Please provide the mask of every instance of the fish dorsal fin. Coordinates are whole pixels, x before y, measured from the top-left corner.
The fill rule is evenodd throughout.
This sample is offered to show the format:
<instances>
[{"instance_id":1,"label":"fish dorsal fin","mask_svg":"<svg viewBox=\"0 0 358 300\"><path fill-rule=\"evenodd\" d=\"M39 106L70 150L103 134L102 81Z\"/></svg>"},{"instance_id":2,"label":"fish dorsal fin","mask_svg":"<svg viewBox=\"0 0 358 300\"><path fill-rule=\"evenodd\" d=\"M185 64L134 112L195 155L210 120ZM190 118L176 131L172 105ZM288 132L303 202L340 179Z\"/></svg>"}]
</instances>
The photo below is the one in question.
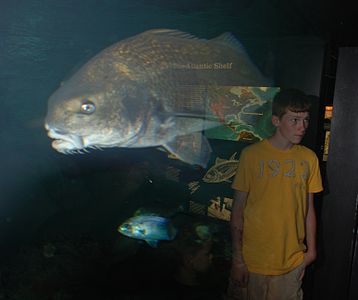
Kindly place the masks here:
<instances>
[{"instance_id":1,"label":"fish dorsal fin","mask_svg":"<svg viewBox=\"0 0 358 300\"><path fill-rule=\"evenodd\" d=\"M233 153L233 154L230 158L229 160L235 160L236 158L236 156L237 152Z\"/></svg>"},{"instance_id":2,"label":"fish dorsal fin","mask_svg":"<svg viewBox=\"0 0 358 300\"><path fill-rule=\"evenodd\" d=\"M177 30L171 29L153 29L148 31L145 33L156 35L168 36L186 39L204 40L206 39L200 39L195 36L188 33Z\"/></svg>"},{"instance_id":3,"label":"fish dorsal fin","mask_svg":"<svg viewBox=\"0 0 358 300\"><path fill-rule=\"evenodd\" d=\"M243 45L237 40L233 34L229 32L226 32L210 40L211 41L229 46L231 47L240 53L245 53L246 55L246 51Z\"/></svg>"},{"instance_id":4,"label":"fish dorsal fin","mask_svg":"<svg viewBox=\"0 0 358 300\"><path fill-rule=\"evenodd\" d=\"M228 161L225 159L223 159L219 157L217 157L215 161L215 164L219 164Z\"/></svg>"}]
</instances>

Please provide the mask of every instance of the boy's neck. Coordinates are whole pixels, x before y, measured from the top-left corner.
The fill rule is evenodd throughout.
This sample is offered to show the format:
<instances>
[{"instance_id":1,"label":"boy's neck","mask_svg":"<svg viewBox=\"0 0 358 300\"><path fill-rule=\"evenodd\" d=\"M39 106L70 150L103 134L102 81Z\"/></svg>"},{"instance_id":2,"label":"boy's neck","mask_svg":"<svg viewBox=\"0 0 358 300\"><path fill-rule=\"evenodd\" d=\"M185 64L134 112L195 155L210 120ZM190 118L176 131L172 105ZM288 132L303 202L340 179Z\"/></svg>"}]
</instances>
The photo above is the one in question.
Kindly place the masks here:
<instances>
[{"instance_id":1,"label":"boy's neck","mask_svg":"<svg viewBox=\"0 0 358 300\"><path fill-rule=\"evenodd\" d=\"M278 131L276 131L274 135L269 138L268 137L268 142L275 148L279 149L280 150L289 150L295 144L293 144L289 141L285 139L280 135Z\"/></svg>"}]
</instances>

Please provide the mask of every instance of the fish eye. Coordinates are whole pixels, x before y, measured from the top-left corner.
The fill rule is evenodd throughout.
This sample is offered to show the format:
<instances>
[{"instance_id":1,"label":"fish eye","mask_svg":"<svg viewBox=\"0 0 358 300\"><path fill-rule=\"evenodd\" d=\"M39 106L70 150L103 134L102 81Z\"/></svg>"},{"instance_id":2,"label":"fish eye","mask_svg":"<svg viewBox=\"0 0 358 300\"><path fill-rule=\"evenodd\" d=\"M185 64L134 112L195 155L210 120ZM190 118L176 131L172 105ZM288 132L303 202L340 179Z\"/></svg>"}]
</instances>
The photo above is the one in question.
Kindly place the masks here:
<instances>
[{"instance_id":1,"label":"fish eye","mask_svg":"<svg viewBox=\"0 0 358 300\"><path fill-rule=\"evenodd\" d=\"M120 225L118 229L118 231L123 233L124 232L130 232L132 228L131 228L130 224L125 223L125 224Z\"/></svg>"},{"instance_id":2,"label":"fish eye","mask_svg":"<svg viewBox=\"0 0 358 300\"><path fill-rule=\"evenodd\" d=\"M95 111L96 107L94 103L88 100L84 100L86 101L81 104L81 112L87 114L91 114Z\"/></svg>"}]
</instances>

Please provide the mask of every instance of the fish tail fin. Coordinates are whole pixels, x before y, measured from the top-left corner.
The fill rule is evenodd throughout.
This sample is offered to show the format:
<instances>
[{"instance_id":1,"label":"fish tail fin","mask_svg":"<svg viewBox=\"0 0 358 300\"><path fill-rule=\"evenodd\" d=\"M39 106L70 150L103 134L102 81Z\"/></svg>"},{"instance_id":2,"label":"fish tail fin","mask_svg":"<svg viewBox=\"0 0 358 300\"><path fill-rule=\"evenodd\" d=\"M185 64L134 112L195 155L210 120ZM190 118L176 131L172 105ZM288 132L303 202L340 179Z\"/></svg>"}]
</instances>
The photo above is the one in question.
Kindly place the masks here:
<instances>
[{"instance_id":1,"label":"fish tail fin","mask_svg":"<svg viewBox=\"0 0 358 300\"><path fill-rule=\"evenodd\" d=\"M158 240L145 240L148 244L149 245L154 248L156 248L158 245Z\"/></svg>"},{"instance_id":2,"label":"fish tail fin","mask_svg":"<svg viewBox=\"0 0 358 300\"><path fill-rule=\"evenodd\" d=\"M173 240L176 236L178 232L177 228L176 228L172 225L168 227L168 234L169 240Z\"/></svg>"}]
</instances>

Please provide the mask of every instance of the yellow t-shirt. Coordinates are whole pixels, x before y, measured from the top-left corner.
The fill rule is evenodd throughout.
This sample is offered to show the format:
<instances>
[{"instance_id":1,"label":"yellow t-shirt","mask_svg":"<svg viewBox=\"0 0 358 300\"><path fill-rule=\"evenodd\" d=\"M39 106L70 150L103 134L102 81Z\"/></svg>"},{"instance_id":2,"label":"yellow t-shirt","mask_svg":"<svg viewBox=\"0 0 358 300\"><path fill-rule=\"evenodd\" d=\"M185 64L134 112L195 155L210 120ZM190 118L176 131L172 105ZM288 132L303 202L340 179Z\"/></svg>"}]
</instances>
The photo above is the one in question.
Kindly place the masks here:
<instances>
[{"instance_id":1,"label":"yellow t-shirt","mask_svg":"<svg viewBox=\"0 0 358 300\"><path fill-rule=\"evenodd\" d=\"M243 252L243 256L249 271L266 275L278 275L286 273L292 270L303 262L304 251L306 247L304 243L305 233L305 222L308 206L307 193L314 193L322 191L322 184L318 161L317 157L313 151L301 145L295 145L288 150L283 151L273 147L266 139L243 149L241 154L238 170L232 185L232 188L249 193L244 211Z\"/></svg>"}]
</instances>

